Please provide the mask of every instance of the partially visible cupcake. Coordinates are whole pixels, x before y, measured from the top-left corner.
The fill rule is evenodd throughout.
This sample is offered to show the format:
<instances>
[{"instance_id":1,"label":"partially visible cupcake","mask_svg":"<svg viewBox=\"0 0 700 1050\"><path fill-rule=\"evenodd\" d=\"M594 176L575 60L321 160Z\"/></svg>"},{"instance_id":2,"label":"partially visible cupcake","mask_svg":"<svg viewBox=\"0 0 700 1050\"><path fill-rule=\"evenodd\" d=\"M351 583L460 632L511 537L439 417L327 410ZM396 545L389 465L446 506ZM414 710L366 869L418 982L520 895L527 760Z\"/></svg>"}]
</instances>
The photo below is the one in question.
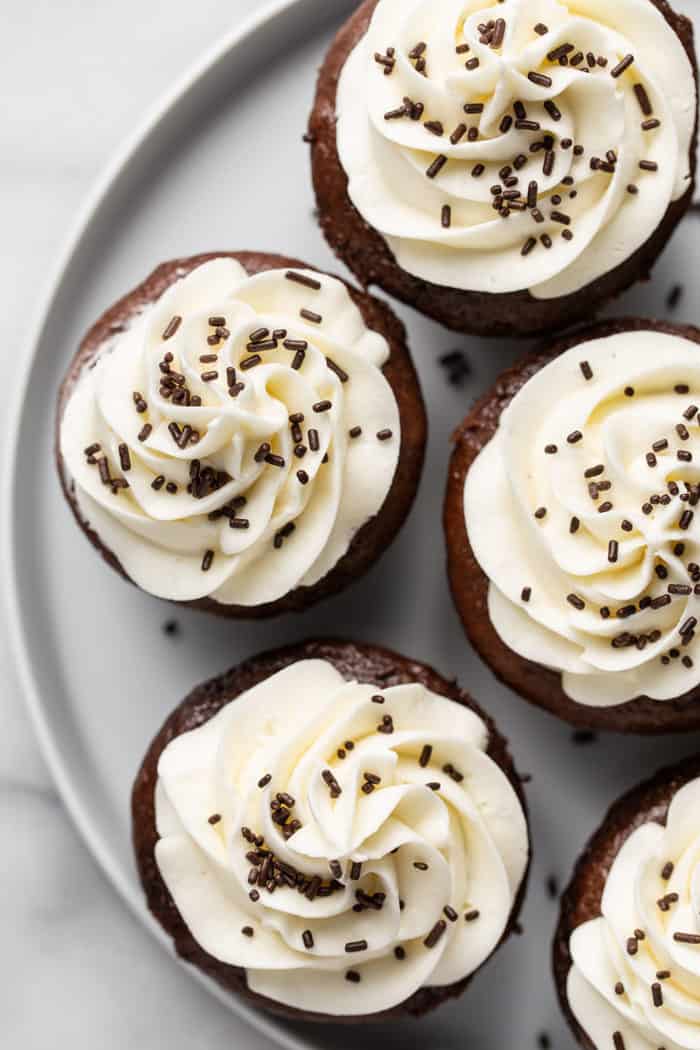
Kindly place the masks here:
<instances>
[{"instance_id":1,"label":"partially visible cupcake","mask_svg":"<svg viewBox=\"0 0 700 1050\"><path fill-rule=\"evenodd\" d=\"M109 311L90 330L73 361L61 391L57 424L57 462L63 488L78 523L112 566L145 591L165 599L189 603L224 616L258 617L305 607L337 591L365 572L395 537L412 505L421 473L426 436L425 409L401 324L385 305L330 276L283 257L249 253L223 253L167 262Z\"/></svg>"},{"instance_id":2,"label":"partially visible cupcake","mask_svg":"<svg viewBox=\"0 0 700 1050\"><path fill-rule=\"evenodd\" d=\"M554 971L561 1004L582 1048L594 1050L697 1050L700 1018L700 759L695 757L661 773L616 802L584 851L562 900L561 917L554 944Z\"/></svg>"},{"instance_id":3,"label":"partially visible cupcake","mask_svg":"<svg viewBox=\"0 0 700 1050\"><path fill-rule=\"evenodd\" d=\"M310 128L313 174L321 224L329 243L365 286L374 284L452 329L486 335L521 335L565 326L590 317L604 302L646 276L691 201L695 168L696 68L692 26L663 0L627 0L623 4L594 0L489 0L467 5L461 0L366 0L336 37L322 68Z\"/></svg>"},{"instance_id":4,"label":"partially visible cupcake","mask_svg":"<svg viewBox=\"0 0 700 1050\"><path fill-rule=\"evenodd\" d=\"M467 694L426 666L378 647L336 642L313 642L259 656L198 688L173 712L151 746L133 788L133 836L138 868L150 908L181 956L231 992L241 994L260 1006L296 1019L357 1021L421 1015L462 992L471 978L515 927L524 892L530 845L522 789L503 738Z\"/></svg>"},{"instance_id":5,"label":"partially visible cupcake","mask_svg":"<svg viewBox=\"0 0 700 1050\"><path fill-rule=\"evenodd\" d=\"M512 367L477 404L456 433L444 509L450 581L454 598L470 641L493 671L522 697L581 727L650 733L700 729L700 658L697 629L700 611L700 330L632 319L581 330Z\"/></svg>"}]
</instances>

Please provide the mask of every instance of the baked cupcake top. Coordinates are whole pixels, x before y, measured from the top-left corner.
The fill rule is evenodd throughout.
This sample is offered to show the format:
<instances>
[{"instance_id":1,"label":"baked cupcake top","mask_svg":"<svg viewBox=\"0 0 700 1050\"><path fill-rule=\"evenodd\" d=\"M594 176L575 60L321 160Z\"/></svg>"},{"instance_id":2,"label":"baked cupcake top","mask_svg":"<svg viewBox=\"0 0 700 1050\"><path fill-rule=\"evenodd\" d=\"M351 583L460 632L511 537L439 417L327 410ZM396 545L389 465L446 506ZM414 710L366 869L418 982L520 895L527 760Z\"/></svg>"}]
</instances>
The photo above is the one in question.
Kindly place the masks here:
<instances>
[{"instance_id":1,"label":"baked cupcake top","mask_svg":"<svg viewBox=\"0 0 700 1050\"><path fill-rule=\"evenodd\" d=\"M506 775L486 753L489 730L474 712L417 684L395 686L378 693L376 686L347 681L325 659L300 660L245 692L199 728L175 738L161 754L155 798L158 838L155 857L162 877L195 941L216 960L245 968L250 990L300 1010L344 1016L374 1014L401 1003L421 987L449 985L472 974L496 947L507 927L528 860L528 834L522 807Z\"/></svg>"},{"instance_id":2,"label":"baked cupcake top","mask_svg":"<svg viewBox=\"0 0 700 1050\"><path fill-rule=\"evenodd\" d=\"M568 976L567 995L572 1013L598 1050L694 1050L698 1045L698 1025L700 1021L700 778L682 787L671 801L666 827L650 822L636 829L620 849L609 873L602 899L601 916L576 928L569 943L573 964Z\"/></svg>"},{"instance_id":3,"label":"baked cupcake top","mask_svg":"<svg viewBox=\"0 0 700 1050\"><path fill-rule=\"evenodd\" d=\"M370 331L342 281L308 270L270 270L250 277L237 260L221 257L204 263L176 282L100 352L94 364L80 375L65 410L60 431L60 450L74 483L80 511L132 580L151 594L175 600L213 599L225 605L253 606L277 600L298 586L314 584L330 572L346 552L355 533L382 508L397 467L401 436L397 402L381 370L390 355L385 337Z\"/></svg>"},{"instance_id":4,"label":"baked cupcake top","mask_svg":"<svg viewBox=\"0 0 700 1050\"><path fill-rule=\"evenodd\" d=\"M690 150L696 116L696 89L693 69L681 41L652 0L557 2L553 0L506 0L502 3L455 0L379 0L368 31L345 64L337 90L337 145L351 200L364 219L384 236L403 270L438 285L488 293L509 293L528 289L535 298L550 299L574 293L629 258L658 228L671 202L685 194L691 177Z\"/></svg>"},{"instance_id":5,"label":"baked cupcake top","mask_svg":"<svg viewBox=\"0 0 700 1050\"><path fill-rule=\"evenodd\" d=\"M467 475L464 494L466 528L475 557L489 580L488 613L504 644L525 658L561 673L564 693L581 704L612 707L644 695L660 702L684 695L700 683L695 634L700 596L700 553L698 547L700 356L695 342L658 331L632 331L582 343L552 360L525 384L502 414L496 436L483 448Z\"/></svg>"}]
</instances>

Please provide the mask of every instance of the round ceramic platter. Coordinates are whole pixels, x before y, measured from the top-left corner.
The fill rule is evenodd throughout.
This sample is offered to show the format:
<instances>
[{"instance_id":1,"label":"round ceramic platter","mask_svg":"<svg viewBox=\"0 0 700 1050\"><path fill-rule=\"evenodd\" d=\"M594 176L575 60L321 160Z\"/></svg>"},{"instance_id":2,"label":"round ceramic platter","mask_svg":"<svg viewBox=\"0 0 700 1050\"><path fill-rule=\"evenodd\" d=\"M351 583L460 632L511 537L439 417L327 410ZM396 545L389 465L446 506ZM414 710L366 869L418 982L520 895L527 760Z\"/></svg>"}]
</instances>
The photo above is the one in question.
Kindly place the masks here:
<instances>
[{"instance_id":1,"label":"round ceramic platter","mask_svg":"<svg viewBox=\"0 0 700 1050\"><path fill-rule=\"evenodd\" d=\"M261 649L326 634L384 643L456 676L496 718L512 743L519 769L533 777L527 789L533 818L535 856L521 938L513 938L477 979L465 996L423 1021L392 1024L390 1038L405 1048L492 1050L535 1047L544 1032L557 1050L573 1047L556 1007L549 967L550 942L556 915L556 895L585 839L616 795L661 765L700 749L700 736L641 741L614 737L587 740L509 694L480 664L464 639L446 588L441 511L451 433L474 398L525 346L458 338L401 307L426 395L431 426L428 462L416 507L400 538L371 573L348 592L305 614L263 624L230 623L170 607L125 584L94 555L70 516L59 491L52 455L55 397L62 374L89 322L162 260L212 249L261 249L294 255L325 268L339 270L317 229L309 174L308 147L302 143L318 65L334 30L354 7L352 0L278 0L211 52L170 95L116 159L95 194L63 258L26 360L3 482L4 587L9 603L9 622L25 693L48 761L78 827L117 889L157 937L161 936L144 908L130 848L129 801L131 783L145 748L169 711L195 684ZM700 270L700 216L687 217L649 284L632 291L610 314L644 314L700 323L700 309L687 278ZM284 1047L342 1050L355 1044L358 1032L352 1027L285 1025L226 998L230 1006ZM460 384L450 383L439 357L453 350L464 351L471 370ZM369 1024L361 1030L366 1050L385 1045L386 1028ZM691 15L698 0L685 0Z\"/></svg>"}]
</instances>

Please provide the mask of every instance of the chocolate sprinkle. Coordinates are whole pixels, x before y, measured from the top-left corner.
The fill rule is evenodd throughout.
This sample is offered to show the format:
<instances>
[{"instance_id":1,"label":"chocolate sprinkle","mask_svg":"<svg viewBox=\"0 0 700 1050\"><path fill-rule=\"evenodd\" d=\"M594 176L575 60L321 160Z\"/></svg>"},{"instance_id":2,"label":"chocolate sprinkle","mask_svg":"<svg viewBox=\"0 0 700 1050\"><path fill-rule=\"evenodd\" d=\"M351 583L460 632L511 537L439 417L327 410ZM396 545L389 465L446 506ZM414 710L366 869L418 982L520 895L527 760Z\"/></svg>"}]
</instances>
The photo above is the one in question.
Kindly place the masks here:
<instances>
[{"instance_id":1,"label":"chocolate sprinkle","mask_svg":"<svg viewBox=\"0 0 700 1050\"><path fill-rule=\"evenodd\" d=\"M611 76L614 78L618 78L634 63L634 56L628 53L611 71Z\"/></svg>"},{"instance_id":2,"label":"chocolate sprinkle","mask_svg":"<svg viewBox=\"0 0 700 1050\"><path fill-rule=\"evenodd\" d=\"M634 84L634 91L638 101L642 113L645 117L649 117L653 112L653 108L644 85L640 83Z\"/></svg>"},{"instance_id":3,"label":"chocolate sprinkle","mask_svg":"<svg viewBox=\"0 0 700 1050\"><path fill-rule=\"evenodd\" d=\"M534 237L530 237L523 245L521 251L521 255L525 257L530 254L532 250L536 247L537 242Z\"/></svg>"},{"instance_id":4,"label":"chocolate sprinkle","mask_svg":"<svg viewBox=\"0 0 700 1050\"><path fill-rule=\"evenodd\" d=\"M314 290L320 290L322 286L320 281L294 271L288 271L285 275L286 279Z\"/></svg>"},{"instance_id":5,"label":"chocolate sprinkle","mask_svg":"<svg viewBox=\"0 0 700 1050\"><path fill-rule=\"evenodd\" d=\"M547 88L552 86L552 78L547 75L532 71L527 74L527 77L530 82L539 86Z\"/></svg>"},{"instance_id":6,"label":"chocolate sprinkle","mask_svg":"<svg viewBox=\"0 0 700 1050\"><path fill-rule=\"evenodd\" d=\"M366 951L368 948L368 942L363 939L362 940L347 942L345 945L345 953L356 953Z\"/></svg>"},{"instance_id":7,"label":"chocolate sprinkle","mask_svg":"<svg viewBox=\"0 0 700 1050\"><path fill-rule=\"evenodd\" d=\"M169 322L162 334L162 339L165 341L173 337L179 328L182 321L182 317L176 314Z\"/></svg>"},{"instance_id":8,"label":"chocolate sprinkle","mask_svg":"<svg viewBox=\"0 0 700 1050\"><path fill-rule=\"evenodd\" d=\"M447 162L447 157L441 154L436 157L426 171L427 178L433 179L437 176Z\"/></svg>"},{"instance_id":9,"label":"chocolate sprinkle","mask_svg":"<svg viewBox=\"0 0 700 1050\"><path fill-rule=\"evenodd\" d=\"M446 924L444 920L438 920L435 924L430 932L423 942L425 947L430 949L435 947L445 932L446 928Z\"/></svg>"}]
</instances>

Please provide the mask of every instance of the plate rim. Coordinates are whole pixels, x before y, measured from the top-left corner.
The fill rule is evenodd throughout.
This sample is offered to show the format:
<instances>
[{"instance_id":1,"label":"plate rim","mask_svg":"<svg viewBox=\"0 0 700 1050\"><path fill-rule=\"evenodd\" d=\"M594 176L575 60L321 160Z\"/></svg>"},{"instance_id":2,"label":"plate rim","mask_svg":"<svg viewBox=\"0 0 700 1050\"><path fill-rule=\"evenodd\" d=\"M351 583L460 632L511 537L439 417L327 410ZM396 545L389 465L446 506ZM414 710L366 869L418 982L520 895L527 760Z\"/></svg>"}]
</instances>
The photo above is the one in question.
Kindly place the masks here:
<instances>
[{"instance_id":1,"label":"plate rim","mask_svg":"<svg viewBox=\"0 0 700 1050\"><path fill-rule=\"evenodd\" d=\"M174 953L172 943L118 870L114 868L80 794L71 779L44 712L42 694L33 670L31 652L23 625L20 594L21 587L15 555L18 530L13 498L19 478L19 436L28 398L30 378L41 348L49 318L61 290L64 278L117 181L161 124L215 67L283 13L297 7L302 11L314 0L268 0L258 11L245 17L191 63L184 73L150 105L134 130L120 141L94 182L75 220L69 224L41 295L35 321L21 350L15 389L9 400L0 488L3 503L0 513L0 565L6 582L2 602L11 659L17 672L22 699L41 753L66 810L86 847L124 904L183 971L249 1025L286 1050L315 1050L320 1045L311 1038L299 1037L284 1026L284 1022L247 1004L242 997L230 995L197 969L188 965Z\"/></svg>"}]
</instances>

